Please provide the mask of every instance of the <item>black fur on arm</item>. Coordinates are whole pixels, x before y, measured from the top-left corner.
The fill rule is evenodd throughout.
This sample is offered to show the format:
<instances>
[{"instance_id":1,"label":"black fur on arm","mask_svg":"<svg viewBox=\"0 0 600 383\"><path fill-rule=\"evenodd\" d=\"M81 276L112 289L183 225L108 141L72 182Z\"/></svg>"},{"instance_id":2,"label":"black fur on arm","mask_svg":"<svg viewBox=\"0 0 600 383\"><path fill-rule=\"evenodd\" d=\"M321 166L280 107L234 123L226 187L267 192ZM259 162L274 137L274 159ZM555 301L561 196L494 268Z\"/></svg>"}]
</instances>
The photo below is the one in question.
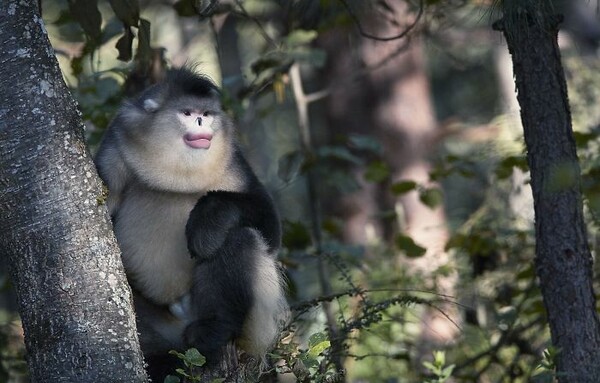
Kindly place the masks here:
<instances>
[{"instance_id":1,"label":"black fur on arm","mask_svg":"<svg viewBox=\"0 0 600 383\"><path fill-rule=\"evenodd\" d=\"M213 257L222 245L231 230L245 227L257 230L264 239L270 252L278 249L280 245L281 231L279 218L269 195L258 185L260 189L254 193L245 193L222 191L211 191L200 199L190 214L186 227L186 233L188 248L193 258L206 259Z\"/></svg>"},{"instance_id":2,"label":"black fur on arm","mask_svg":"<svg viewBox=\"0 0 600 383\"><path fill-rule=\"evenodd\" d=\"M242 333L244 322L253 304L254 300L252 289L256 266L257 256L253 253L259 249L261 240L255 230L237 227L230 230L218 252L212 258L200 260L195 267L194 285L191 292L192 304L197 319L186 328L184 338L189 347L195 347L206 357L209 364L218 362L227 343L239 337Z\"/></svg>"},{"instance_id":3,"label":"black fur on arm","mask_svg":"<svg viewBox=\"0 0 600 383\"><path fill-rule=\"evenodd\" d=\"M188 249L192 257L201 260L207 260L212 258L217 255L217 251L222 247L230 231L234 228L240 227L241 215L241 209L235 203L229 203L225 198L221 198L219 193L224 192L210 192L199 200L191 212L186 225L186 234Z\"/></svg>"}]
</instances>

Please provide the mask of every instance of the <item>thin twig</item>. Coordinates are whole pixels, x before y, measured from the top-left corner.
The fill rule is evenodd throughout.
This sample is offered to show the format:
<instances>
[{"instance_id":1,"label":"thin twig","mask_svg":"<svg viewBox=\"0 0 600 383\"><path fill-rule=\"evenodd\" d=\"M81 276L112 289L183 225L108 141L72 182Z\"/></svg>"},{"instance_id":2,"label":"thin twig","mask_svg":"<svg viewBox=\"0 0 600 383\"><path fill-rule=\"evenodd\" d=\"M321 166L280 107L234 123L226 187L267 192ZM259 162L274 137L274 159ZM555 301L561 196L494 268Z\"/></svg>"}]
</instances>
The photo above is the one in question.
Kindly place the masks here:
<instances>
[{"instance_id":1,"label":"thin twig","mask_svg":"<svg viewBox=\"0 0 600 383\"><path fill-rule=\"evenodd\" d=\"M242 16L254 22L258 28L258 30L262 37L271 45L275 48L279 48L278 44L270 37L259 20L255 17L249 14L243 5L242 0L235 0L236 4L240 10L240 12L232 12Z\"/></svg>"},{"instance_id":2,"label":"thin twig","mask_svg":"<svg viewBox=\"0 0 600 383\"><path fill-rule=\"evenodd\" d=\"M308 104L318 101L329 96L333 93L341 91L347 88L349 84L367 75L371 72L380 69L397 56L403 52L409 47L410 39L407 39L405 43L401 44L399 47L376 63L371 65L366 66L357 71L350 79L350 81L339 82L334 85L324 89L307 94L303 94L303 100Z\"/></svg>"},{"instance_id":3,"label":"thin twig","mask_svg":"<svg viewBox=\"0 0 600 383\"><path fill-rule=\"evenodd\" d=\"M316 189L316 181L314 173L310 168L306 173L308 198L309 198L310 213L312 225L312 232L315 244L317 257L319 278L323 294L330 295L332 291L327 264L323 259L320 207L320 203ZM308 102L303 89L299 63L294 63L290 68L290 78L296 103L301 140L302 151L308 156L313 152L309 120L308 115ZM343 345L334 340L339 339L339 330L331 306L329 302L323 302L323 308L326 318L330 340L332 341L332 361L337 370L343 370L343 365L340 357Z\"/></svg>"},{"instance_id":4,"label":"thin twig","mask_svg":"<svg viewBox=\"0 0 600 383\"><path fill-rule=\"evenodd\" d=\"M517 325L513 322L506 331L503 332L498 340L495 344L473 356L455 367L454 372L455 373L467 367L472 365L480 359L487 356L492 356L508 343L512 334L523 332L534 326L540 322L542 318L538 317L528 323L523 325ZM530 294L534 289L536 281L532 279L529 284L524 290L526 292L520 301L515 306L515 312L522 312L522 309L529 298L530 298Z\"/></svg>"},{"instance_id":5,"label":"thin twig","mask_svg":"<svg viewBox=\"0 0 600 383\"><path fill-rule=\"evenodd\" d=\"M358 17L349 5L346 0L338 0L341 2L356 25L361 35L366 38L379 41L390 41L400 39L408 35L408 34L416 25L421 18L424 10L423 0L419 0L419 9L414 21L407 27L401 32L395 35L383 37L374 35L365 31Z\"/></svg>"}]
</instances>

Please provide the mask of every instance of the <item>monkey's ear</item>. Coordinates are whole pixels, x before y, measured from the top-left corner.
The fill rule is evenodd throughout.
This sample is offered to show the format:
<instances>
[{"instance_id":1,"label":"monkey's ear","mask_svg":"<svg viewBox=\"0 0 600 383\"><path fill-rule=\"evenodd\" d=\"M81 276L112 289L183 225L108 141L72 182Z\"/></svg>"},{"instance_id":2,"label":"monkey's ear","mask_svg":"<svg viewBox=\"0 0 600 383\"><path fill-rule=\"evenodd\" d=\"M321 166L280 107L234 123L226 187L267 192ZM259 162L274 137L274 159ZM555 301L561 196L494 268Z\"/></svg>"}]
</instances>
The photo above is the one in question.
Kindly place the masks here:
<instances>
[{"instance_id":1,"label":"monkey's ear","mask_svg":"<svg viewBox=\"0 0 600 383\"><path fill-rule=\"evenodd\" d=\"M149 98L144 100L142 105L145 111L149 113L152 113L158 110L160 106L159 102L155 99Z\"/></svg>"},{"instance_id":2,"label":"monkey's ear","mask_svg":"<svg viewBox=\"0 0 600 383\"><path fill-rule=\"evenodd\" d=\"M160 84L156 84L143 91L133 102L137 107L141 109L146 113L153 113L157 111L161 106L164 102L166 96L164 87L161 87Z\"/></svg>"},{"instance_id":3,"label":"monkey's ear","mask_svg":"<svg viewBox=\"0 0 600 383\"><path fill-rule=\"evenodd\" d=\"M115 124L119 126L123 126L123 129L127 129L130 127L138 127L140 124L145 125L144 123L150 114L156 111L159 106L156 101L146 106L146 101L152 101L152 99L145 100L126 101L119 110L119 111L115 120ZM157 109L150 109L153 105Z\"/></svg>"}]
</instances>

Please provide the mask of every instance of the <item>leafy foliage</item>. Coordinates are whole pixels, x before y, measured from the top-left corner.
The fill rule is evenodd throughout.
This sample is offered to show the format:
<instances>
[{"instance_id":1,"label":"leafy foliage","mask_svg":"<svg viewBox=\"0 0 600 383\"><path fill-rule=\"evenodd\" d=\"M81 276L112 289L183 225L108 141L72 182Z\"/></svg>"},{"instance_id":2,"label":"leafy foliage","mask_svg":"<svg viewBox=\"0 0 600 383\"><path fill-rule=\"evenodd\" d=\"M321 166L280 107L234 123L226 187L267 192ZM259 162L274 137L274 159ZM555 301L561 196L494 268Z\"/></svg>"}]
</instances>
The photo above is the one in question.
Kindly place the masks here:
<instances>
[{"instance_id":1,"label":"leafy foliage","mask_svg":"<svg viewBox=\"0 0 600 383\"><path fill-rule=\"evenodd\" d=\"M183 353L178 352L174 350L170 351L169 354L173 355L180 359L184 364L186 368L178 368L175 372L182 377L186 379L186 381L197 382L201 381L201 377L196 374L195 371L196 368L204 366L206 362L206 358L195 348L191 348ZM175 383L180 382L179 378L171 375L170 375L165 379L165 383Z\"/></svg>"},{"instance_id":2,"label":"leafy foliage","mask_svg":"<svg viewBox=\"0 0 600 383\"><path fill-rule=\"evenodd\" d=\"M450 378L455 365L446 366L445 353L440 351L437 351L433 353L434 358L432 362L427 361L423 362L424 367L436 378L426 380L425 383L441 383L445 382Z\"/></svg>"}]
</instances>

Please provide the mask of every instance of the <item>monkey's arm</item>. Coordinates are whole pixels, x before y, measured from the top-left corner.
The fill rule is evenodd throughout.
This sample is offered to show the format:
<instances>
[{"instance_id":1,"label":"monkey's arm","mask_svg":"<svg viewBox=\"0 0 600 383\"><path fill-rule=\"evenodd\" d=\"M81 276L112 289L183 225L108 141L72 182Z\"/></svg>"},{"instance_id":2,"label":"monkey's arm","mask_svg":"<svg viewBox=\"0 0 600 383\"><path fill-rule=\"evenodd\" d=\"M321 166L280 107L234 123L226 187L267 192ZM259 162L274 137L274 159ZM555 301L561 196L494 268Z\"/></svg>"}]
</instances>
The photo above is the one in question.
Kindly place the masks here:
<instances>
[{"instance_id":1,"label":"monkey's arm","mask_svg":"<svg viewBox=\"0 0 600 383\"><path fill-rule=\"evenodd\" d=\"M109 132L105 138L95 157L95 161L100 177L106 185L109 190L107 202L107 207L111 216L113 219L118 208L127 183L131 176L129 171L126 166L122 156L114 140Z\"/></svg>"},{"instance_id":2,"label":"monkey's arm","mask_svg":"<svg viewBox=\"0 0 600 383\"><path fill-rule=\"evenodd\" d=\"M248 228L256 230L263 238L270 250L276 250L280 244L280 228L279 219L274 207L267 194L253 193L243 193L220 191L213 191L202 197L191 212L186 227L186 235L188 242L188 248L192 256L204 259L213 257L218 249L222 246L226 238L233 229L242 228Z\"/></svg>"},{"instance_id":3,"label":"monkey's arm","mask_svg":"<svg viewBox=\"0 0 600 383\"><path fill-rule=\"evenodd\" d=\"M186 234L188 249L192 257L202 260L206 260L212 258L216 255L217 251L223 244L227 236L232 229L240 225L241 212L240 207L212 193L209 193L198 201L196 205L191 212L186 225Z\"/></svg>"}]
</instances>

